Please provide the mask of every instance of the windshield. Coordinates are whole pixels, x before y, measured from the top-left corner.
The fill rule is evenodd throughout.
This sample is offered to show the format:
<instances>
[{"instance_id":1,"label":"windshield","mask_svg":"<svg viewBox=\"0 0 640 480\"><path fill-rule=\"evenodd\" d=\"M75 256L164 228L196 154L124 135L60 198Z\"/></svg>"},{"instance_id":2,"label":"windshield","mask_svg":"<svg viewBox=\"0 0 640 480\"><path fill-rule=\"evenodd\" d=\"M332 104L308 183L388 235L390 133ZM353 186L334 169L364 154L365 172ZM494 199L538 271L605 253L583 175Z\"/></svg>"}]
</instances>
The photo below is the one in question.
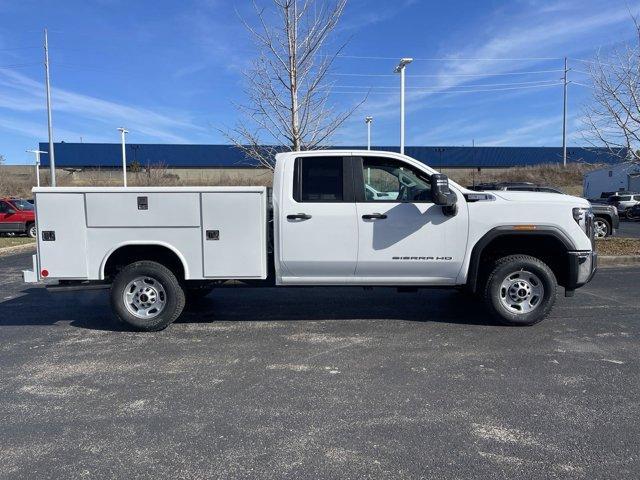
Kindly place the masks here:
<instances>
[{"instance_id":1,"label":"windshield","mask_svg":"<svg viewBox=\"0 0 640 480\"><path fill-rule=\"evenodd\" d=\"M34 209L34 205L33 205L26 200L22 199L12 199L11 202L18 210L25 211L33 211Z\"/></svg>"}]
</instances>

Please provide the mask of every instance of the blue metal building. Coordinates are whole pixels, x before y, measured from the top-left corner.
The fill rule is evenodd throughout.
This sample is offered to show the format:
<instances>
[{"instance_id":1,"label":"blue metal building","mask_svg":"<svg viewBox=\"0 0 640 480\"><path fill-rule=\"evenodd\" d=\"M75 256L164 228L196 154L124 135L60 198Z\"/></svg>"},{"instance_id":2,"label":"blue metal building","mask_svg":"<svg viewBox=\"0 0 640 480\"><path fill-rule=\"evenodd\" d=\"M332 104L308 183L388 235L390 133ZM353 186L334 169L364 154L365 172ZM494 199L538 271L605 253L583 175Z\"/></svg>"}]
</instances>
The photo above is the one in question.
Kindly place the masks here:
<instances>
[{"instance_id":1,"label":"blue metal building","mask_svg":"<svg viewBox=\"0 0 640 480\"><path fill-rule=\"evenodd\" d=\"M406 154L435 168L504 168L542 164L562 163L562 147L466 147L444 146L405 147ZM169 168L250 168L258 166L255 161L247 158L238 148L228 145L139 144L138 144L127 144L127 164L137 163L143 167L161 164ZM55 143L56 166L60 168L121 168L121 144L79 143ZM568 151L568 161L592 164L615 164L621 161L620 156L613 155L605 148L570 147ZM374 150L398 151L398 147L381 147L375 146ZM49 165L48 154L43 154L41 158L43 167ZM39 150L48 151L48 143L40 143ZM348 149L366 149L363 147L341 147L335 148Z\"/></svg>"}]
</instances>

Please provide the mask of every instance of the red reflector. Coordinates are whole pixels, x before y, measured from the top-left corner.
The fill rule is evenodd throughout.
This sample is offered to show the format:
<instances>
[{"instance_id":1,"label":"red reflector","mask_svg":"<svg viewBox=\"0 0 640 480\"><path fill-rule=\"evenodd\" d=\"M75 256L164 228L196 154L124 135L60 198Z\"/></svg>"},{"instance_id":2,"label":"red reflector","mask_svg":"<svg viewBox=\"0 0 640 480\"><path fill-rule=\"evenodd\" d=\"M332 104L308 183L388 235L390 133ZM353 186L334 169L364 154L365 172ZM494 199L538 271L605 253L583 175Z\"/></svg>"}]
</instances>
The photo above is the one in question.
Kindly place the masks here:
<instances>
[{"instance_id":1,"label":"red reflector","mask_svg":"<svg viewBox=\"0 0 640 480\"><path fill-rule=\"evenodd\" d=\"M49 274L48 270L44 269L41 272L41 276L43 277L47 277Z\"/></svg>"}]
</instances>

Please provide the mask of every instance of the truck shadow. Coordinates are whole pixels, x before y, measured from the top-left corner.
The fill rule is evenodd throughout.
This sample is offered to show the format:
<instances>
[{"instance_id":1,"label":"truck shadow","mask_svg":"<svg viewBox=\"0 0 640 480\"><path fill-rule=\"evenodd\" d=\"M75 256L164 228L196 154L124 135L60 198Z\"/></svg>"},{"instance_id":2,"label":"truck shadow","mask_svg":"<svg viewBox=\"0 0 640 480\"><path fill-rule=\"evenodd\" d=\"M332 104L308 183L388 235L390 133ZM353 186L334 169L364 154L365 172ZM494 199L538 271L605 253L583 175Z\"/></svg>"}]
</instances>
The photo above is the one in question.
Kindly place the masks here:
<instances>
[{"instance_id":1,"label":"truck shadow","mask_svg":"<svg viewBox=\"0 0 640 480\"><path fill-rule=\"evenodd\" d=\"M442 212L442 207L434 205L430 206L423 214L414 204L408 203L402 203L392 208L386 212L387 218L384 222L373 220L373 231L372 248L377 251L386 249L404 240L428 224L438 225L449 219Z\"/></svg>"},{"instance_id":2,"label":"truck shadow","mask_svg":"<svg viewBox=\"0 0 640 480\"><path fill-rule=\"evenodd\" d=\"M378 288L371 290L350 287L340 288L316 287L311 289L301 288L226 288L215 290L207 297L189 306L177 323L242 322L349 320L378 320L449 323L475 325L496 325L495 321L487 314L477 300L453 290L421 290L415 293L398 293L392 288ZM67 321L74 327L94 330L125 331L130 330L114 318L111 312L106 291L90 291L49 294L44 288L28 288L16 297L0 302L0 326L45 326Z\"/></svg>"}]
</instances>

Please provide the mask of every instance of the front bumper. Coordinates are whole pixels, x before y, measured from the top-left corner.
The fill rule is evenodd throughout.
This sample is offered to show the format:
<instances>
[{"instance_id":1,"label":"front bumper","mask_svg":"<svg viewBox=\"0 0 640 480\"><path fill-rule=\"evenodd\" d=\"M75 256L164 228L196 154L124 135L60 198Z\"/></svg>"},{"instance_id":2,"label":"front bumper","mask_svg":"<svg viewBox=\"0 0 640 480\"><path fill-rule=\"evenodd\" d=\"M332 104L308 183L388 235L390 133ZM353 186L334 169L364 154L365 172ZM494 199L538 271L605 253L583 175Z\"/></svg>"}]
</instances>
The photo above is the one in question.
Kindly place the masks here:
<instances>
[{"instance_id":1,"label":"front bumper","mask_svg":"<svg viewBox=\"0 0 640 480\"><path fill-rule=\"evenodd\" d=\"M612 229L615 231L619 229L620 219L620 218L616 211L615 213L616 214L612 216Z\"/></svg>"},{"instance_id":2,"label":"front bumper","mask_svg":"<svg viewBox=\"0 0 640 480\"><path fill-rule=\"evenodd\" d=\"M565 287L566 291L571 291L584 285L592 279L597 269L597 253L594 251L575 251L573 252L568 252L568 275Z\"/></svg>"}]
</instances>

